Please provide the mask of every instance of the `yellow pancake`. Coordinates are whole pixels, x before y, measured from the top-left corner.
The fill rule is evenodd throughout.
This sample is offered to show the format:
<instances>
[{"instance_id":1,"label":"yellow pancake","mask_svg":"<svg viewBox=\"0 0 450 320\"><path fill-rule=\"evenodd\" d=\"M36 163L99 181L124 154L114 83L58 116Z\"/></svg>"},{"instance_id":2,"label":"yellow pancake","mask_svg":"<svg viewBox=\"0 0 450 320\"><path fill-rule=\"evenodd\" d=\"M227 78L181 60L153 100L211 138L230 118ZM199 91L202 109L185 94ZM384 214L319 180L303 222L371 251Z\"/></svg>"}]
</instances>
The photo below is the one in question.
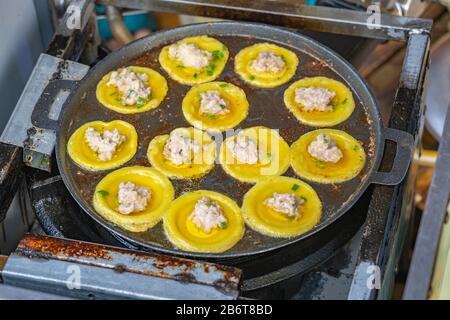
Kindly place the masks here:
<instances>
[{"instance_id":1,"label":"yellow pancake","mask_svg":"<svg viewBox=\"0 0 450 320\"><path fill-rule=\"evenodd\" d=\"M294 76L299 62L297 55L293 52L287 49L271 43L259 43L243 49L235 56L235 72L246 82L254 86L266 88L273 88L281 85L289 81ZM258 72L251 67L252 62L256 59L260 52L272 51L283 58L286 64L284 68L279 73L263 72Z\"/></svg>"},{"instance_id":2,"label":"yellow pancake","mask_svg":"<svg viewBox=\"0 0 450 320\"><path fill-rule=\"evenodd\" d=\"M159 61L163 69L167 72L170 77L181 84L192 85L198 84L215 80L222 72L225 66L229 56L229 52L227 47L219 41L213 38L206 36L197 36L185 38L176 43L188 43L197 45L200 49L208 51L212 54L212 59L209 65L201 69L183 66L178 59L173 59L169 54L169 46L165 46L161 51L159 57Z\"/></svg>"},{"instance_id":3,"label":"yellow pancake","mask_svg":"<svg viewBox=\"0 0 450 320\"><path fill-rule=\"evenodd\" d=\"M251 164L239 163L237 159L233 156L232 152L227 146L227 142L237 138L234 136L225 139L221 146L219 159L222 166L225 171L234 178L244 182L255 183L270 176L275 176L282 175L289 167L289 159L290 151L289 146L279 134L277 131L261 126L257 126L244 129L237 134L247 136L256 140L258 144L258 148L263 151L261 160L255 164Z\"/></svg>"},{"instance_id":4,"label":"yellow pancake","mask_svg":"<svg viewBox=\"0 0 450 320\"><path fill-rule=\"evenodd\" d=\"M361 171L365 165L366 155L362 144L357 140L348 134L342 131L333 129L319 129L305 134L292 144L291 149L291 165L294 171L298 176L307 180L323 183L337 183L349 180L357 176ZM309 145L320 133L329 135L336 143L343 153L343 158L336 163L320 161L309 154L307 149Z\"/></svg>"},{"instance_id":5,"label":"yellow pancake","mask_svg":"<svg viewBox=\"0 0 450 320\"><path fill-rule=\"evenodd\" d=\"M198 85L197 85L190 89L184 98L182 104L183 113L187 121L196 128L213 132L219 132L234 128L236 126L245 119L248 113L249 105L244 91L238 87L230 83L222 82L210 82ZM201 113L199 112L201 99L200 93L211 90L218 91L223 98L227 101L227 109L231 111L223 115L210 115Z\"/></svg>"},{"instance_id":6,"label":"yellow pancake","mask_svg":"<svg viewBox=\"0 0 450 320\"><path fill-rule=\"evenodd\" d=\"M242 209L244 220L249 227L268 236L283 238L297 236L311 230L320 220L322 209L322 204L316 192L311 186L300 180L288 177L272 177L258 183L248 191L244 197ZM293 193L305 201L300 207L300 216L297 218L290 218L283 213L278 212L267 206L263 203L266 199L272 197L274 192L279 193Z\"/></svg>"},{"instance_id":7,"label":"yellow pancake","mask_svg":"<svg viewBox=\"0 0 450 320\"><path fill-rule=\"evenodd\" d=\"M199 143L203 145L203 151L194 155L192 164L187 164L177 165L165 158L163 151L166 144L169 139L169 134L156 136L150 143L147 152L148 159L152 166L167 176L173 179L192 179L199 178L210 172L213 168L215 163L216 147L214 142L208 134L200 130L191 127L187 128L178 128L173 131L182 132L185 136L190 137Z\"/></svg>"},{"instance_id":8,"label":"yellow pancake","mask_svg":"<svg viewBox=\"0 0 450 320\"><path fill-rule=\"evenodd\" d=\"M167 81L161 74L154 70L148 68L133 66L128 66L132 71L138 73L145 73L148 77L148 81L147 85L151 88L151 96L146 100L139 101L134 105L124 105L121 100L122 94L118 89L113 86L108 86L107 84L110 78L110 73L104 76L97 86L96 92L97 100L107 108L122 114L132 114L145 112L152 109L157 108L164 99L168 90Z\"/></svg>"},{"instance_id":9,"label":"yellow pancake","mask_svg":"<svg viewBox=\"0 0 450 320\"><path fill-rule=\"evenodd\" d=\"M137 150L138 140L138 136L134 126L124 121L118 120L109 122L95 121L87 123L78 128L71 136L67 144L67 151L72 160L80 166L86 169L94 171L106 170L119 167L133 158ZM100 161L96 152L93 151L88 145L85 140L85 132L90 126L102 134L106 130L110 131L117 129L120 133L126 137L125 142L118 147L111 160L107 161Z\"/></svg>"},{"instance_id":10,"label":"yellow pancake","mask_svg":"<svg viewBox=\"0 0 450 320\"><path fill-rule=\"evenodd\" d=\"M285 105L299 121L307 125L319 127L333 126L343 122L348 119L353 112L355 107L355 102L351 90L344 84L338 81L324 77L313 77L311 78L304 78L293 83L284 93L284 101ZM336 94L331 103L333 107L333 111L305 111L300 104L295 101L295 90L299 88L304 88L307 87L322 87L336 93Z\"/></svg>"},{"instance_id":11,"label":"yellow pancake","mask_svg":"<svg viewBox=\"0 0 450 320\"><path fill-rule=\"evenodd\" d=\"M112 172L105 176L96 186L93 201L94 208L101 216L127 230L134 232L143 232L157 224L161 220L162 216L169 206L174 197L174 190L170 181L162 174L155 169L141 166L133 166L131 167L125 167ZM118 203L117 197L118 191L118 187L121 182L132 182L140 186L148 188L151 192L151 198L145 210L141 212L126 215L117 211Z\"/></svg>"},{"instance_id":12,"label":"yellow pancake","mask_svg":"<svg viewBox=\"0 0 450 320\"><path fill-rule=\"evenodd\" d=\"M201 190L185 193L174 201L163 218L165 232L171 242L177 247L183 250L196 252L215 253L224 252L232 247L243 237L245 229L241 211L237 204L230 198L222 194L216 192L205 190ZM227 225L223 228L217 227L209 233L207 233L197 227L189 218L193 211L196 203L203 195L218 203L227 219Z\"/></svg>"}]
</instances>

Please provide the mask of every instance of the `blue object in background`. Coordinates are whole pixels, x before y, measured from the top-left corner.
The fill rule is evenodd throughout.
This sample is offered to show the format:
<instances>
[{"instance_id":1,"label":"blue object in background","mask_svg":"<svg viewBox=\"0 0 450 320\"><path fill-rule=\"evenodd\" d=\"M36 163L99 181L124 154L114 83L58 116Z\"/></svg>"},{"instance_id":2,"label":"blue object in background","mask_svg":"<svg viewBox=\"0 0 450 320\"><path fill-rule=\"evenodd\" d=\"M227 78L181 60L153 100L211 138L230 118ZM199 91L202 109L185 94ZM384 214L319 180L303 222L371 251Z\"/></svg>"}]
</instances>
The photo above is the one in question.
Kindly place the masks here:
<instances>
[{"instance_id":1,"label":"blue object in background","mask_svg":"<svg viewBox=\"0 0 450 320\"><path fill-rule=\"evenodd\" d=\"M305 4L308 5L309 5L313 6L317 4L317 0L306 0Z\"/></svg>"},{"instance_id":2,"label":"blue object in background","mask_svg":"<svg viewBox=\"0 0 450 320\"><path fill-rule=\"evenodd\" d=\"M125 24L131 33L135 32L141 29L149 29L153 31L157 30L157 25L155 20L153 16L149 13L145 12L141 12L134 14L130 14L130 12L125 12L123 16ZM102 40L107 40L112 38L112 34L109 25L108 21L104 15L106 12L105 7L101 5L97 5L96 8L97 14L102 15L98 17L98 26L100 35Z\"/></svg>"}]
</instances>

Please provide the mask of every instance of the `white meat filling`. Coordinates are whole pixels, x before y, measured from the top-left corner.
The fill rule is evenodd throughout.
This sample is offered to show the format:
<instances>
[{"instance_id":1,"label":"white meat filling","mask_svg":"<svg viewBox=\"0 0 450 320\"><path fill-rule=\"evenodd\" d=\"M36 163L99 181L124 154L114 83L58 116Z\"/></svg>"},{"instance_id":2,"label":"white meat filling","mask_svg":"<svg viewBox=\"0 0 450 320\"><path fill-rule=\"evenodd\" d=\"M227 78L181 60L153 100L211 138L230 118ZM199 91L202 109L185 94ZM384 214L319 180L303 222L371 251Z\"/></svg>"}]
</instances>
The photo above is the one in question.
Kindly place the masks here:
<instances>
[{"instance_id":1,"label":"white meat filling","mask_svg":"<svg viewBox=\"0 0 450 320\"><path fill-rule=\"evenodd\" d=\"M226 226L228 221L224 215L222 210L219 204L207 197L203 197L198 200L190 217L191 221L200 229L206 233L210 233L214 228L218 227L224 229Z\"/></svg>"},{"instance_id":2,"label":"white meat filling","mask_svg":"<svg viewBox=\"0 0 450 320\"><path fill-rule=\"evenodd\" d=\"M178 132L171 133L167 142L164 147L163 154L165 158L169 160L176 165L191 164L195 153L201 151L201 147L199 143L188 137Z\"/></svg>"},{"instance_id":3,"label":"white meat filling","mask_svg":"<svg viewBox=\"0 0 450 320\"><path fill-rule=\"evenodd\" d=\"M151 191L145 187L139 186L131 182L123 182L119 184L118 201L119 205L117 210L123 214L130 214L136 212L140 212L145 210L151 198Z\"/></svg>"},{"instance_id":4,"label":"white meat filling","mask_svg":"<svg viewBox=\"0 0 450 320\"><path fill-rule=\"evenodd\" d=\"M212 55L209 51L200 49L197 45L188 43L181 43L179 44L174 44L170 46L168 52L170 57L179 61L185 67L189 67L197 69L201 69L209 65L212 59Z\"/></svg>"},{"instance_id":5,"label":"white meat filling","mask_svg":"<svg viewBox=\"0 0 450 320\"><path fill-rule=\"evenodd\" d=\"M105 130L102 134L90 126L85 132L84 136L89 148L98 154L98 159L101 161L110 161L114 153L120 145L126 141L126 136L121 134L116 128L112 131Z\"/></svg>"},{"instance_id":6,"label":"white meat filling","mask_svg":"<svg viewBox=\"0 0 450 320\"><path fill-rule=\"evenodd\" d=\"M305 201L301 198L291 193L273 193L272 197L266 199L264 202L265 205L278 212L283 213L292 218L299 216L300 212L299 208Z\"/></svg>"},{"instance_id":7,"label":"white meat filling","mask_svg":"<svg viewBox=\"0 0 450 320\"><path fill-rule=\"evenodd\" d=\"M265 51L259 53L256 59L252 61L250 67L258 72L263 72L278 73L284 69L286 64L282 57L278 55L271 51Z\"/></svg>"},{"instance_id":8,"label":"white meat filling","mask_svg":"<svg viewBox=\"0 0 450 320\"><path fill-rule=\"evenodd\" d=\"M331 104L331 102L336 95L336 93L325 88L319 87L307 87L303 88L297 88L295 91L295 102L303 106L304 111L333 111L333 107Z\"/></svg>"},{"instance_id":9,"label":"white meat filling","mask_svg":"<svg viewBox=\"0 0 450 320\"><path fill-rule=\"evenodd\" d=\"M201 99L199 112L203 114L212 115L223 115L229 113L228 104L226 100L222 97L218 91L214 90L210 90L205 92L200 93Z\"/></svg>"},{"instance_id":10,"label":"white meat filling","mask_svg":"<svg viewBox=\"0 0 450 320\"><path fill-rule=\"evenodd\" d=\"M259 153L257 141L251 137L242 135L237 135L236 139L232 139L227 142L227 146L232 152L233 157L240 163L247 164L256 164L261 158Z\"/></svg>"},{"instance_id":11,"label":"white meat filling","mask_svg":"<svg viewBox=\"0 0 450 320\"><path fill-rule=\"evenodd\" d=\"M111 72L110 78L106 85L116 87L122 95L122 103L126 105L134 105L142 102L146 100L150 97L151 93L151 88L147 86L148 78L147 74L143 73L136 73L132 71L128 68L122 68L117 71Z\"/></svg>"},{"instance_id":12,"label":"white meat filling","mask_svg":"<svg viewBox=\"0 0 450 320\"><path fill-rule=\"evenodd\" d=\"M322 161L336 163L343 157L343 153L336 144L336 143L329 135L323 134L319 134L314 141L311 142L308 147L308 153L315 158Z\"/></svg>"}]
</instances>

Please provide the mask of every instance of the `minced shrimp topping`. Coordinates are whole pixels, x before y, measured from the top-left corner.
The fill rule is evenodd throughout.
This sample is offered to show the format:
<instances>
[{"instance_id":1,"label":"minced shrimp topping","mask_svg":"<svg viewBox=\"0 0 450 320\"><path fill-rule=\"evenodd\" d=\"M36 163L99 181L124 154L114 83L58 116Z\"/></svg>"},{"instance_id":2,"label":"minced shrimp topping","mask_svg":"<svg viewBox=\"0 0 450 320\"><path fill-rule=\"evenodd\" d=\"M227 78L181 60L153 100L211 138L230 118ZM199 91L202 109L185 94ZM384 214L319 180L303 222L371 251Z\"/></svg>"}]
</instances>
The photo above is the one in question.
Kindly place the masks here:
<instances>
[{"instance_id":1,"label":"minced shrimp topping","mask_svg":"<svg viewBox=\"0 0 450 320\"><path fill-rule=\"evenodd\" d=\"M261 157L259 153L257 141L252 137L241 135L237 135L236 139L232 139L227 142L227 146L232 152L233 157L238 160L239 163L250 164L256 164Z\"/></svg>"},{"instance_id":2,"label":"minced shrimp topping","mask_svg":"<svg viewBox=\"0 0 450 320\"><path fill-rule=\"evenodd\" d=\"M208 115L223 115L229 113L228 104L226 100L222 97L218 91L214 90L210 90L205 92L200 93L201 100L200 105L200 110L199 108L200 113Z\"/></svg>"},{"instance_id":3,"label":"minced shrimp topping","mask_svg":"<svg viewBox=\"0 0 450 320\"><path fill-rule=\"evenodd\" d=\"M336 144L336 143L329 135L323 134L319 134L316 138L308 147L308 153L315 158L322 161L329 162L337 163L343 156L342 152Z\"/></svg>"},{"instance_id":4,"label":"minced shrimp topping","mask_svg":"<svg viewBox=\"0 0 450 320\"><path fill-rule=\"evenodd\" d=\"M206 233L209 233L213 229L217 227L224 229L227 225L227 219L224 215L222 210L218 203L214 201L207 197L203 197L198 200L190 217L191 221L200 229Z\"/></svg>"},{"instance_id":5,"label":"minced shrimp topping","mask_svg":"<svg viewBox=\"0 0 450 320\"><path fill-rule=\"evenodd\" d=\"M295 91L295 102L302 105L303 109L306 111L333 111L333 107L331 104L331 102L336 95L336 93L325 88L319 87L306 87L304 88L297 88Z\"/></svg>"},{"instance_id":6,"label":"minced shrimp topping","mask_svg":"<svg viewBox=\"0 0 450 320\"><path fill-rule=\"evenodd\" d=\"M209 65L212 59L212 55L209 51L200 49L196 44L186 43L177 43L170 46L168 52L170 57L179 61L185 67L191 67L196 69L200 69L205 67Z\"/></svg>"},{"instance_id":7,"label":"minced shrimp topping","mask_svg":"<svg viewBox=\"0 0 450 320\"><path fill-rule=\"evenodd\" d=\"M101 161L107 161L111 160L114 153L120 145L126 141L126 136L121 134L116 128L112 131L105 130L102 134L90 126L85 132L84 136L89 148L98 154L98 159Z\"/></svg>"},{"instance_id":8,"label":"minced shrimp topping","mask_svg":"<svg viewBox=\"0 0 450 320\"><path fill-rule=\"evenodd\" d=\"M200 144L191 138L186 136L181 133L177 132L171 133L167 142L164 147L163 154L165 158L169 160L173 163L177 165L186 164L191 164L195 153L200 152L201 148Z\"/></svg>"},{"instance_id":9,"label":"minced shrimp topping","mask_svg":"<svg viewBox=\"0 0 450 320\"><path fill-rule=\"evenodd\" d=\"M292 193L273 193L272 197L268 198L264 200L264 204L274 210L278 212L286 214L289 217L294 218L298 216L300 212L299 207L306 201Z\"/></svg>"},{"instance_id":10,"label":"minced shrimp topping","mask_svg":"<svg viewBox=\"0 0 450 320\"><path fill-rule=\"evenodd\" d=\"M145 187L139 186L131 182L123 182L119 184L118 201L119 205L117 210L123 214L128 214L145 210L151 197L151 191Z\"/></svg>"},{"instance_id":11,"label":"minced shrimp topping","mask_svg":"<svg viewBox=\"0 0 450 320\"><path fill-rule=\"evenodd\" d=\"M110 78L106 85L116 87L122 95L121 102L125 105L144 104L151 94L151 88L147 85L148 79L147 74L143 73L138 73L134 72L129 68L122 68L118 70L111 72Z\"/></svg>"},{"instance_id":12,"label":"minced shrimp topping","mask_svg":"<svg viewBox=\"0 0 450 320\"><path fill-rule=\"evenodd\" d=\"M258 72L265 72L278 73L284 68L286 64L282 57L278 55L271 51L265 51L259 53L256 59L251 63L250 67Z\"/></svg>"}]
</instances>

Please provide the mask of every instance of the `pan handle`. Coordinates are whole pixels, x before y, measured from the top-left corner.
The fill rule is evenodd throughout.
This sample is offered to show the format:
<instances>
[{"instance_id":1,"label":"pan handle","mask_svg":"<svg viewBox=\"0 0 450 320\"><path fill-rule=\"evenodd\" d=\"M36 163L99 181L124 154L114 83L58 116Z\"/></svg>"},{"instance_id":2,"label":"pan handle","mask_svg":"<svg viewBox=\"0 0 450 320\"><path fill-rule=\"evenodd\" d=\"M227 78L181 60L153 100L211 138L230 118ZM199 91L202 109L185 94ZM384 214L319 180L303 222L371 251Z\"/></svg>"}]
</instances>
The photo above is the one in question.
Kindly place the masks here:
<instances>
[{"instance_id":1,"label":"pan handle","mask_svg":"<svg viewBox=\"0 0 450 320\"><path fill-rule=\"evenodd\" d=\"M395 158L390 172L382 172L376 171L372 173L371 180L372 183L386 185L398 185L403 179L408 171L414 150L414 138L410 133L392 128L385 128L382 135L383 139L392 141L396 143L397 147Z\"/></svg>"},{"instance_id":2,"label":"pan handle","mask_svg":"<svg viewBox=\"0 0 450 320\"><path fill-rule=\"evenodd\" d=\"M67 91L72 92L78 87L79 81L60 79L50 81L43 91L36 104L31 116L31 120L33 125L39 128L46 129L54 130L56 131L59 127L59 117L64 107L64 101L60 111L56 113L52 111L52 107L57 99L58 95L61 91Z\"/></svg>"}]
</instances>

